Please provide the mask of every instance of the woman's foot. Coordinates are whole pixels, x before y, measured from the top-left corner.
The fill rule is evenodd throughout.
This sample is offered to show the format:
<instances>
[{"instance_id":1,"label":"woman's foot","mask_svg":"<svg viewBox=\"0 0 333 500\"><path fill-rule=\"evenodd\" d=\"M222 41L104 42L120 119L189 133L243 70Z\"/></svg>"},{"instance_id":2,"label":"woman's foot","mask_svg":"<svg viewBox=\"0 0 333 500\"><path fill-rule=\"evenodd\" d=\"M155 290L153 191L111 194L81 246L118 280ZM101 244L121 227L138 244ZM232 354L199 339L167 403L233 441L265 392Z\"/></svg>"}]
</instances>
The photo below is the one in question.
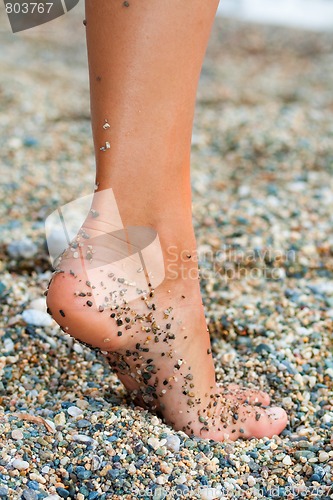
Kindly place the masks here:
<instances>
[{"instance_id":1,"label":"woman's foot","mask_svg":"<svg viewBox=\"0 0 333 500\"><path fill-rule=\"evenodd\" d=\"M198 281L195 277L196 264L189 251L179 252L172 272L166 265L166 279L154 290L147 275L146 288L137 286L136 279L144 270L137 266L133 275L135 259L130 259L130 265L121 259L128 242L117 233L108 233L102 225L90 218L68 250L64 254L49 287L47 301L50 313L63 330L83 342L100 349L108 359L112 368L136 400L162 415L168 424L189 434L221 441L230 439L272 436L280 433L287 425L287 415L281 407L269 407L269 395L258 390L243 389L236 385L219 387L216 383L209 336L206 325ZM185 261L180 274L179 258L185 255ZM163 248L164 256L169 252ZM126 267L131 269L128 275Z\"/></svg>"}]
</instances>

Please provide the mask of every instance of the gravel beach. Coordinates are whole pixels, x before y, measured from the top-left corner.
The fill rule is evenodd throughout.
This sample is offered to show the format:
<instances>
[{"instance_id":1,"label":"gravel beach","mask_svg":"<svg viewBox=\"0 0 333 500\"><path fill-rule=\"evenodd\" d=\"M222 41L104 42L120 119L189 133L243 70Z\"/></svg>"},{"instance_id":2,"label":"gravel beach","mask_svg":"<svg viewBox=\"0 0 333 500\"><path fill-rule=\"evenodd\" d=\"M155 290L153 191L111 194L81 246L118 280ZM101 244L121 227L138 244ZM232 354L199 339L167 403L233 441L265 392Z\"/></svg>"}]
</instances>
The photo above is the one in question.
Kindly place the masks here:
<instances>
[{"instance_id":1,"label":"gravel beach","mask_svg":"<svg viewBox=\"0 0 333 500\"><path fill-rule=\"evenodd\" d=\"M51 274L44 233L44 220L56 207L93 191L94 166L89 115L89 98L82 8L49 25L14 36L3 26L0 32L0 144L1 148L0 273L0 499L47 500L70 498L79 500L196 498L205 500L246 498L333 499L333 66L333 35L244 24L217 18L201 77L193 138L193 206L202 278L202 288L219 382L235 382L268 391L274 404L281 405L289 412L290 424L281 436L222 444L190 437L174 431L155 416L133 405L115 376L109 370L103 356L82 346L63 333L47 314L44 293Z\"/></svg>"}]
</instances>

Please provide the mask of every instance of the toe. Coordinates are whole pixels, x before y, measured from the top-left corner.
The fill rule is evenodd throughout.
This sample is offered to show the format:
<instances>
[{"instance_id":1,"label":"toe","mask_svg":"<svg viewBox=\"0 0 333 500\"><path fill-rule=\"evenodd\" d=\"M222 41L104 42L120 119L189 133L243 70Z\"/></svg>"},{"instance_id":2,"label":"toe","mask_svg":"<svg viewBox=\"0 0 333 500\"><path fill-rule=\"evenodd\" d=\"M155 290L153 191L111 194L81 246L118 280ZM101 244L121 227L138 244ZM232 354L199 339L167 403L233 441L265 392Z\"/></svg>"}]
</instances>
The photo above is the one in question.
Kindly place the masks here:
<instances>
[{"instance_id":1,"label":"toe","mask_svg":"<svg viewBox=\"0 0 333 500\"><path fill-rule=\"evenodd\" d=\"M284 409L280 407L270 407L265 409L257 407L247 407L242 409L242 412L245 418L244 431L239 437L252 438L260 438L265 437L270 438L274 435L280 434L286 426L288 422L288 416Z\"/></svg>"}]
</instances>

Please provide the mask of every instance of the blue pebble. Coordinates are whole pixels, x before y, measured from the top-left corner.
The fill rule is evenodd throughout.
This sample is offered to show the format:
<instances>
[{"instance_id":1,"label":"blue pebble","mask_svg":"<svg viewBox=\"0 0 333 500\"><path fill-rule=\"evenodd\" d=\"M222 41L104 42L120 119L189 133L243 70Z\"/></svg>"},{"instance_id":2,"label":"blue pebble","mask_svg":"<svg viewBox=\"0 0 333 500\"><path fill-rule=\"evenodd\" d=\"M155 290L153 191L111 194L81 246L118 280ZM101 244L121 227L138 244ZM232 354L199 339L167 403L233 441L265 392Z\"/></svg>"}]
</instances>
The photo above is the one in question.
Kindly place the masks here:
<instances>
[{"instance_id":1,"label":"blue pebble","mask_svg":"<svg viewBox=\"0 0 333 500\"><path fill-rule=\"evenodd\" d=\"M32 137L26 137L24 140L24 146L29 147L34 147L38 145L38 140L36 138Z\"/></svg>"},{"instance_id":2,"label":"blue pebble","mask_svg":"<svg viewBox=\"0 0 333 500\"><path fill-rule=\"evenodd\" d=\"M77 422L77 426L80 428L90 427L91 425L91 424L88 420L84 419L82 419Z\"/></svg>"},{"instance_id":3,"label":"blue pebble","mask_svg":"<svg viewBox=\"0 0 333 500\"><path fill-rule=\"evenodd\" d=\"M119 476L120 472L120 471L116 469L112 469L108 471L108 475L113 479L115 479Z\"/></svg>"},{"instance_id":4,"label":"blue pebble","mask_svg":"<svg viewBox=\"0 0 333 500\"><path fill-rule=\"evenodd\" d=\"M35 490L38 490L39 488L39 484L38 482L33 480L29 480L27 483L28 488Z\"/></svg>"},{"instance_id":5,"label":"blue pebble","mask_svg":"<svg viewBox=\"0 0 333 500\"><path fill-rule=\"evenodd\" d=\"M67 402L63 402L62 401L61 406L63 409L67 409L71 406L73 406L73 402L65 401Z\"/></svg>"},{"instance_id":6,"label":"blue pebble","mask_svg":"<svg viewBox=\"0 0 333 500\"><path fill-rule=\"evenodd\" d=\"M92 473L92 472L86 469L82 466L77 466L75 472L75 473L79 479L87 479L91 477Z\"/></svg>"},{"instance_id":7,"label":"blue pebble","mask_svg":"<svg viewBox=\"0 0 333 500\"><path fill-rule=\"evenodd\" d=\"M8 493L8 489L5 487L0 487L0 498L2 498L6 497Z\"/></svg>"},{"instance_id":8,"label":"blue pebble","mask_svg":"<svg viewBox=\"0 0 333 500\"><path fill-rule=\"evenodd\" d=\"M97 499L99 495L98 492L94 491L92 492L90 492L88 498L88 500L95 500Z\"/></svg>"},{"instance_id":9,"label":"blue pebble","mask_svg":"<svg viewBox=\"0 0 333 500\"><path fill-rule=\"evenodd\" d=\"M113 435L111 436L110 436L106 439L110 442L114 442L118 440L118 437Z\"/></svg>"},{"instance_id":10,"label":"blue pebble","mask_svg":"<svg viewBox=\"0 0 333 500\"><path fill-rule=\"evenodd\" d=\"M59 487L57 488L56 489L56 490L58 494L61 498L67 498L69 497L69 493L68 490L67 490L63 488Z\"/></svg>"},{"instance_id":11,"label":"blue pebble","mask_svg":"<svg viewBox=\"0 0 333 500\"><path fill-rule=\"evenodd\" d=\"M23 491L21 499L22 498L24 500L37 500L38 496L38 495L35 490L29 489L27 489Z\"/></svg>"},{"instance_id":12,"label":"blue pebble","mask_svg":"<svg viewBox=\"0 0 333 500\"><path fill-rule=\"evenodd\" d=\"M310 478L309 480L312 482L319 482L317 483L321 482L321 477L317 474L313 474Z\"/></svg>"},{"instance_id":13,"label":"blue pebble","mask_svg":"<svg viewBox=\"0 0 333 500\"><path fill-rule=\"evenodd\" d=\"M112 461L115 462L120 462L120 457L117 455L116 455L112 457Z\"/></svg>"}]
</instances>

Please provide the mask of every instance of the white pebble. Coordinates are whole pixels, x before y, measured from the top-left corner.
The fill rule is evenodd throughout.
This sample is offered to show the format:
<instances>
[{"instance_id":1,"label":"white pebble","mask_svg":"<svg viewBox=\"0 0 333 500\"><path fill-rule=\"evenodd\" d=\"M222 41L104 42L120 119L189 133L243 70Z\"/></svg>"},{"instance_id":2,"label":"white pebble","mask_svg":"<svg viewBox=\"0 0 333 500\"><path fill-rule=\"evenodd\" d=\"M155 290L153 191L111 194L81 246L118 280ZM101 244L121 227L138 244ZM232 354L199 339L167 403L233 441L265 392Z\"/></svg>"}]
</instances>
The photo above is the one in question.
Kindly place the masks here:
<instances>
[{"instance_id":1,"label":"white pebble","mask_svg":"<svg viewBox=\"0 0 333 500\"><path fill-rule=\"evenodd\" d=\"M47 474L49 473L50 469L50 467L48 466L43 466L43 468L41 470L42 473Z\"/></svg>"},{"instance_id":2,"label":"white pebble","mask_svg":"<svg viewBox=\"0 0 333 500\"><path fill-rule=\"evenodd\" d=\"M290 466L292 465L292 461L290 456L288 455L287 455L283 458L282 463L285 465Z\"/></svg>"},{"instance_id":3,"label":"white pebble","mask_svg":"<svg viewBox=\"0 0 333 500\"><path fill-rule=\"evenodd\" d=\"M76 417L83 414L83 411L79 408L76 406L70 406L67 410L68 414L73 417Z\"/></svg>"},{"instance_id":4,"label":"white pebble","mask_svg":"<svg viewBox=\"0 0 333 500\"><path fill-rule=\"evenodd\" d=\"M325 414L322 419L323 423L330 423L332 419L331 415L329 414Z\"/></svg>"},{"instance_id":5,"label":"white pebble","mask_svg":"<svg viewBox=\"0 0 333 500\"><path fill-rule=\"evenodd\" d=\"M157 438L153 437L152 437L147 440L149 441L147 441L150 446L155 450L160 447L160 442Z\"/></svg>"},{"instance_id":6,"label":"white pebble","mask_svg":"<svg viewBox=\"0 0 333 500\"><path fill-rule=\"evenodd\" d=\"M5 352L10 352L14 350L14 344L12 340L13 339L6 337L8 338L4 339L4 348Z\"/></svg>"},{"instance_id":7,"label":"white pebble","mask_svg":"<svg viewBox=\"0 0 333 500\"><path fill-rule=\"evenodd\" d=\"M328 453L324 451L321 451L319 454L319 462L324 462L328 461L330 457Z\"/></svg>"},{"instance_id":8,"label":"white pebble","mask_svg":"<svg viewBox=\"0 0 333 500\"><path fill-rule=\"evenodd\" d=\"M16 459L12 462L12 466L17 469L20 470L24 470L28 469L30 465L29 464L28 462L20 459Z\"/></svg>"},{"instance_id":9,"label":"white pebble","mask_svg":"<svg viewBox=\"0 0 333 500\"><path fill-rule=\"evenodd\" d=\"M132 463L131 463L128 468L128 472L132 474L134 474L136 471L137 470L134 464Z\"/></svg>"},{"instance_id":10,"label":"white pebble","mask_svg":"<svg viewBox=\"0 0 333 500\"><path fill-rule=\"evenodd\" d=\"M167 439L166 446L169 450L174 452L178 452L180 448L180 440L178 436L176 435L168 435L166 439Z\"/></svg>"},{"instance_id":11,"label":"white pebble","mask_svg":"<svg viewBox=\"0 0 333 500\"><path fill-rule=\"evenodd\" d=\"M303 378L301 374L299 373L298 373L294 375L294 379L296 383L297 381L297 383L302 386L303 384Z\"/></svg>"},{"instance_id":12,"label":"white pebble","mask_svg":"<svg viewBox=\"0 0 333 500\"><path fill-rule=\"evenodd\" d=\"M56 431L54 422L48 419L46 419L44 420L48 423L52 430L52 432L55 432Z\"/></svg>"},{"instance_id":13,"label":"white pebble","mask_svg":"<svg viewBox=\"0 0 333 500\"><path fill-rule=\"evenodd\" d=\"M256 479L251 475L249 475L247 481L248 485L251 487L253 487L256 483Z\"/></svg>"},{"instance_id":14,"label":"white pebble","mask_svg":"<svg viewBox=\"0 0 333 500\"><path fill-rule=\"evenodd\" d=\"M81 434L75 434L73 437L73 439L74 441L86 444L89 443L89 444L93 444L97 445L97 443L94 439L89 436Z\"/></svg>"},{"instance_id":15,"label":"white pebble","mask_svg":"<svg viewBox=\"0 0 333 500\"><path fill-rule=\"evenodd\" d=\"M22 440L24 436L23 437L23 433L21 429L14 429L11 434L12 438L16 440Z\"/></svg>"},{"instance_id":16,"label":"white pebble","mask_svg":"<svg viewBox=\"0 0 333 500\"><path fill-rule=\"evenodd\" d=\"M78 354L82 354L84 350L83 349L83 348L79 343L75 342L73 346L73 350Z\"/></svg>"},{"instance_id":17,"label":"white pebble","mask_svg":"<svg viewBox=\"0 0 333 500\"><path fill-rule=\"evenodd\" d=\"M184 474L180 475L177 479L176 477L175 482L177 484L182 484L186 483L187 479L185 475L186 474Z\"/></svg>"},{"instance_id":18,"label":"white pebble","mask_svg":"<svg viewBox=\"0 0 333 500\"><path fill-rule=\"evenodd\" d=\"M50 316L46 313L38 310L32 309L27 309L22 313L22 317L24 321L28 324L30 324L36 326L50 326L54 323L53 322Z\"/></svg>"},{"instance_id":19,"label":"white pebble","mask_svg":"<svg viewBox=\"0 0 333 500\"><path fill-rule=\"evenodd\" d=\"M30 304L30 309L37 310L42 312L46 312L47 308L46 302L46 298L44 297L39 297L41 298L34 299Z\"/></svg>"}]
</instances>

